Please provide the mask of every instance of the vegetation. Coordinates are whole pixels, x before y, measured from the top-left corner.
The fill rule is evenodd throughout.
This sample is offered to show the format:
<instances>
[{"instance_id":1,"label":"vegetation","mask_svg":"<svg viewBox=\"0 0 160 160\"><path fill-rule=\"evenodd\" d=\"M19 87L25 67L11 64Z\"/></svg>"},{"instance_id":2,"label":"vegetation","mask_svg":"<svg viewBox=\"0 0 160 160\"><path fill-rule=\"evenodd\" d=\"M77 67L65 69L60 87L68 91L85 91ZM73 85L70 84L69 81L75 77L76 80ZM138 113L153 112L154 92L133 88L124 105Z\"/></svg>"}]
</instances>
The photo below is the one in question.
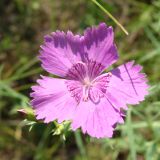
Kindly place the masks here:
<instances>
[{"instance_id":1,"label":"vegetation","mask_svg":"<svg viewBox=\"0 0 160 160\"><path fill-rule=\"evenodd\" d=\"M113 20L108 17L92 0L1 0L0 3L0 93L0 159L3 160L64 160L129 160L160 160L160 95L159 97L160 89L160 5L160 0L99 0L98 2L114 16L128 31L128 37ZM124 125L118 125L114 135L112 139L93 139L83 134L79 131L76 132L68 131L68 123L60 125L56 123L46 125L40 122L37 123L31 109L29 94L31 90L30 87L33 85L40 74L46 75L47 73L43 71L37 58L39 47L43 40L43 36L57 29L67 31L68 29L74 31L74 33L82 33L87 26L98 24L103 21L114 27L116 43L120 54L120 59L116 65L122 64L122 63L132 59L144 66L144 72L148 75L150 88L150 93L146 98L146 100L139 105L135 106L130 106L126 117L126 121ZM28 115L16 111L23 108L27 110Z\"/></svg>"}]
</instances>

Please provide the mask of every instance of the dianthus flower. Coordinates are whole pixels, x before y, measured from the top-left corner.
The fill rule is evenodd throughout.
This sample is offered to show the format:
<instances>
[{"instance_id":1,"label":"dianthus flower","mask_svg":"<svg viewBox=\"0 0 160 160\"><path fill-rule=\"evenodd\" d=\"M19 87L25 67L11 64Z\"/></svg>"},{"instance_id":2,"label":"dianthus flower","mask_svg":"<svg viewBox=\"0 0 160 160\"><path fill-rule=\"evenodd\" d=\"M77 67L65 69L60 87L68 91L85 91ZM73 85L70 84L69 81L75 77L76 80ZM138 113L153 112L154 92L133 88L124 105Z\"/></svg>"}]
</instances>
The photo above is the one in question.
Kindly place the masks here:
<instances>
[{"instance_id":1,"label":"dianthus flower","mask_svg":"<svg viewBox=\"0 0 160 160\"><path fill-rule=\"evenodd\" d=\"M114 35L112 27L108 27L103 22L97 27L92 27L85 30L83 35L74 35L69 31L66 33L59 31L54 32L46 36L44 43L41 47L39 59L42 63L42 66L46 71L59 77L60 78L55 78L43 76L37 81L38 85L32 87L33 92L30 94L33 99L31 103L35 111L36 117L38 119L43 119L46 124L55 120L56 120L60 123L66 120L70 120L72 131L81 128L83 133L86 133L93 137L99 138L108 137L112 137L114 128L117 123L123 123L124 110L127 110L127 104L138 104L139 102L144 100L144 96L148 94L147 88L148 90L147 80L145 74L140 72L143 68L139 65L135 65L133 61L128 62L106 73L105 70L119 59L116 46L114 42Z\"/></svg>"}]
</instances>

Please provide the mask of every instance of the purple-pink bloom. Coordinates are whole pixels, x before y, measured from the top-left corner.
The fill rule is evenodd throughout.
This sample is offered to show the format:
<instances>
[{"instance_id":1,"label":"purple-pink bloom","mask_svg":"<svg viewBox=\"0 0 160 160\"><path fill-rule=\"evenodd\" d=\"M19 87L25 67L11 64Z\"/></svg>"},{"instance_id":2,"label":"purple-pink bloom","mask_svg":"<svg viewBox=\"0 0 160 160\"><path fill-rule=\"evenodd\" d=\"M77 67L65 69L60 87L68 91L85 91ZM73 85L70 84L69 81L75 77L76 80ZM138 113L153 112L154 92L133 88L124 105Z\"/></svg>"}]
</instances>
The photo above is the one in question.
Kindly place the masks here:
<instances>
[{"instance_id":1,"label":"purple-pink bloom","mask_svg":"<svg viewBox=\"0 0 160 160\"><path fill-rule=\"evenodd\" d=\"M85 30L83 35L74 35L69 31L66 33L58 31L52 33L46 36L44 43L41 47L39 59L41 60L43 69L50 73L59 76L59 78L54 78L43 76L37 81L38 85L32 87L33 92L30 94L33 98L31 103L34 109L38 119L43 119L45 123L46 123L56 120L60 123L66 120L71 120L71 128L74 130L81 128L83 133L86 133L93 137L101 138L106 137L112 137L113 131L117 123L123 123L124 110L127 110L127 104L138 104L139 102L144 100L144 96L148 94L147 88L148 90L147 80L145 74L140 72L143 68L139 65L135 65L133 61L128 62L114 69L107 73L102 72L118 60L118 55L116 46L114 42L114 35L112 27L107 27L105 23L101 23L98 27L92 27Z\"/></svg>"}]
</instances>

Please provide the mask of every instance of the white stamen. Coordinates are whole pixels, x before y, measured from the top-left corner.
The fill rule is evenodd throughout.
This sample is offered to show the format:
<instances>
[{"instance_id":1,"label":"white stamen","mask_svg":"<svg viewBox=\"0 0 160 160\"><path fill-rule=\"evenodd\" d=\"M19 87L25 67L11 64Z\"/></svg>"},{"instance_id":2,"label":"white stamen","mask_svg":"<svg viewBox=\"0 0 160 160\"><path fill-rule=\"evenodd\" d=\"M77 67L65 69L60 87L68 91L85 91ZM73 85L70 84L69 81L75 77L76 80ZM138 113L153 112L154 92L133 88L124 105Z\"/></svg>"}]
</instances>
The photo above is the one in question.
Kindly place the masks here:
<instances>
[{"instance_id":1,"label":"white stamen","mask_svg":"<svg viewBox=\"0 0 160 160\"><path fill-rule=\"evenodd\" d=\"M89 91L89 86L85 86L87 85L83 86L83 98L82 96L83 100L84 101L86 101L84 102L88 101Z\"/></svg>"}]
</instances>

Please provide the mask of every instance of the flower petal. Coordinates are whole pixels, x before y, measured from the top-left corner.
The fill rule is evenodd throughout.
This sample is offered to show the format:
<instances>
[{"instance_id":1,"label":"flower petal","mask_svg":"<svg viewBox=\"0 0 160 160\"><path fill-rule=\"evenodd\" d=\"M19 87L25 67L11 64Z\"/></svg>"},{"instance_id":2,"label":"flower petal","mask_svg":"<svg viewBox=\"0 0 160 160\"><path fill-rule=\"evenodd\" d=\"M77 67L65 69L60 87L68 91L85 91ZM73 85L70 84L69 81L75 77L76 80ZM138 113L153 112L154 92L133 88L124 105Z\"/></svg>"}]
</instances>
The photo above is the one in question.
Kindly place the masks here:
<instances>
[{"instance_id":1,"label":"flower petal","mask_svg":"<svg viewBox=\"0 0 160 160\"><path fill-rule=\"evenodd\" d=\"M149 94L148 93L147 89L148 89L147 81L145 77L145 74L139 72L143 69L142 68L140 65L134 65L134 61L132 61L127 63L126 63L111 71L112 75L111 79L110 80L108 90L107 88L108 93L106 93L108 98L115 106L116 107L121 107L125 109L127 109L126 104L138 104L139 102L144 100L145 95Z\"/></svg>"},{"instance_id":2,"label":"flower petal","mask_svg":"<svg viewBox=\"0 0 160 160\"><path fill-rule=\"evenodd\" d=\"M87 101L87 102L82 101L77 107L75 113L72 124L71 126L73 130L75 130L80 127L82 128L83 133L86 133L93 137L99 138L108 137L112 137L114 126L115 125L118 123L122 123L122 114L112 106L106 98L101 98L100 102L98 104L91 101Z\"/></svg>"},{"instance_id":3,"label":"flower petal","mask_svg":"<svg viewBox=\"0 0 160 160\"><path fill-rule=\"evenodd\" d=\"M87 64L89 73L91 78L94 78L106 68L112 64L117 61L118 57L117 50L115 45L113 41L114 36L113 32L112 27L108 27L103 23L101 23L97 28L95 27L89 28L83 33L85 34L81 36L79 35L74 35L69 30L66 34L63 32L58 31L50 34L45 37L45 41L43 45L41 46L40 55L39 57L42 63L42 67L47 71L50 73L57 75L61 77L66 77L67 74L70 68L72 68L75 64L80 63L85 63Z\"/></svg>"},{"instance_id":4,"label":"flower petal","mask_svg":"<svg viewBox=\"0 0 160 160\"><path fill-rule=\"evenodd\" d=\"M48 123L56 119L58 119L58 122L62 122L64 120L68 120L72 119L74 113L75 107L76 109L77 104L76 100L72 97L68 91L67 87L65 83L65 80L56 78L42 77L42 79L40 79L37 81L39 85L35 86L32 87L33 92L31 93L31 97L33 97L33 99L31 103L33 107L35 110L37 117L35 118L40 119L44 119L44 122Z\"/></svg>"},{"instance_id":5,"label":"flower petal","mask_svg":"<svg viewBox=\"0 0 160 160\"><path fill-rule=\"evenodd\" d=\"M112 27L107 27L105 23L101 23L97 28L95 27L89 28L85 31L84 36L84 50L86 54L86 59L90 60L95 61L103 65L104 66L103 70L104 69L116 62L118 58L118 55L116 47L114 43L114 35Z\"/></svg>"},{"instance_id":6,"label":"flower petal","mask_svg":"<svg viewBox=\"0 0 160 160\"><path fill-rule=\"evenodd\" d=\"M73 35L72 32L68 31L66 34L63 32L58 31L50 34L45 37L45 41L43 45L41 46L40 55L39 57L42 63L42 67L47 71L50 73L63 77L67 75L66 74L69 68L71 68L71 66L81 60L82 46L81 48L80 39L81 39L79 35Z\"/></svg>"}]
</instances>

